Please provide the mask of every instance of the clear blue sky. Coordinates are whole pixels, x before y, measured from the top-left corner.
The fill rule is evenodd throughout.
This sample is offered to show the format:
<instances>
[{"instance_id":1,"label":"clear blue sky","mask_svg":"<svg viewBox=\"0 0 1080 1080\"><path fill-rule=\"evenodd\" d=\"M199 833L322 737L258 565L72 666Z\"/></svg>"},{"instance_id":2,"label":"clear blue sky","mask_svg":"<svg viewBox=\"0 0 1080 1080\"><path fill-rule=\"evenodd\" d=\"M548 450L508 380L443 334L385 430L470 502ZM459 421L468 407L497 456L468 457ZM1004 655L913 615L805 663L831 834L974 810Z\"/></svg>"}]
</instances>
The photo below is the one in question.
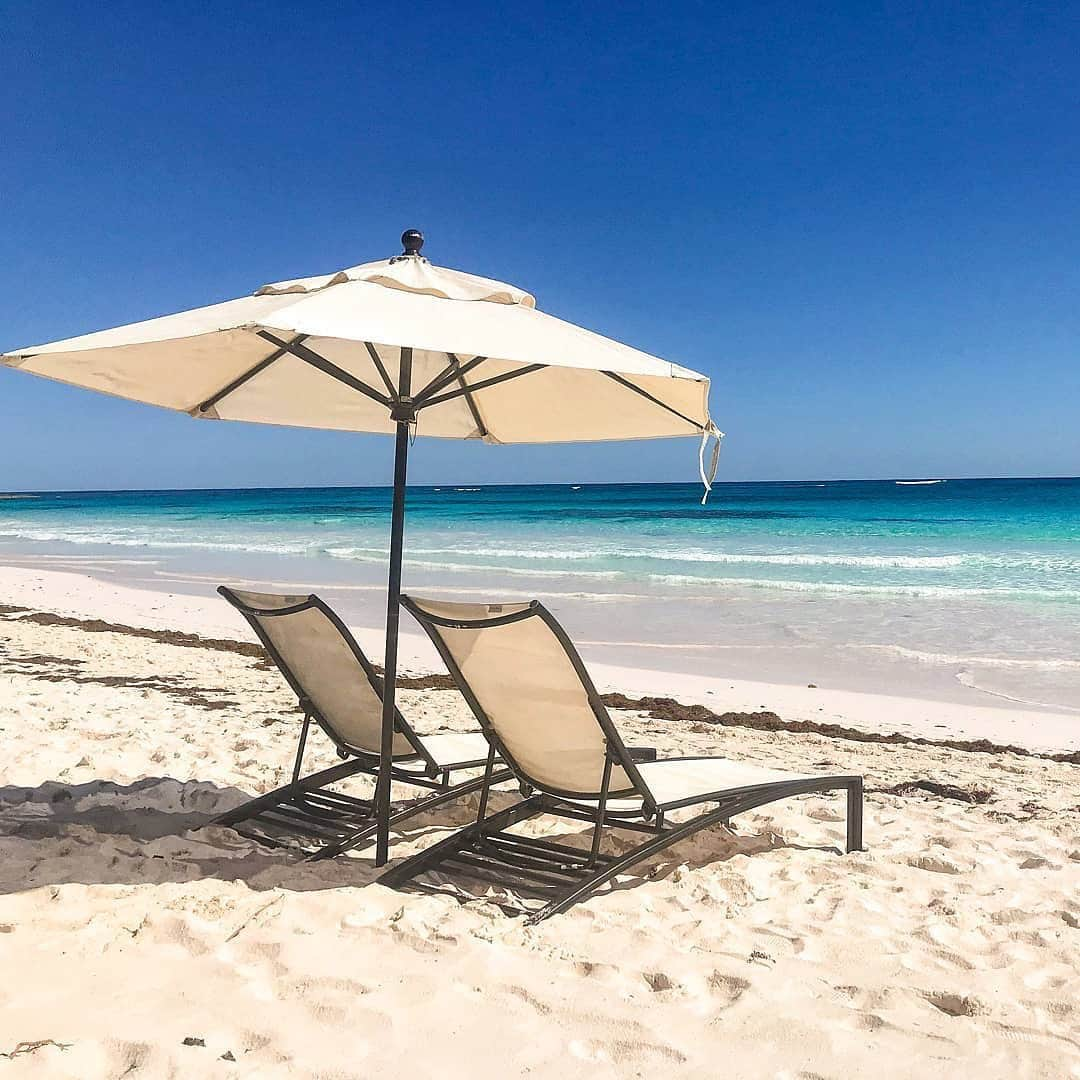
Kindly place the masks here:
<instances>
[{"instance_id":1,"label":"clear blue sky","mask_svg":"<svg viewBox=\"0 0 1080 1080\"><path fill-rule=\"evenodd\" d=\"M714 416L729 433L721 479L1080 474L1080 9L1074 4L529 4L277 4L4 4L0 204L0 349L50 340L248 293L265 281L324 271L395 253L402 227L422 227L432 260L523 285L550 311L712 375ZM0 489L389 482L390 439L206 423L0 371ZM412 458L415 481L690 480L697 474L692 442L505 449L422 440Z\"/></svg>"}]
</instances>

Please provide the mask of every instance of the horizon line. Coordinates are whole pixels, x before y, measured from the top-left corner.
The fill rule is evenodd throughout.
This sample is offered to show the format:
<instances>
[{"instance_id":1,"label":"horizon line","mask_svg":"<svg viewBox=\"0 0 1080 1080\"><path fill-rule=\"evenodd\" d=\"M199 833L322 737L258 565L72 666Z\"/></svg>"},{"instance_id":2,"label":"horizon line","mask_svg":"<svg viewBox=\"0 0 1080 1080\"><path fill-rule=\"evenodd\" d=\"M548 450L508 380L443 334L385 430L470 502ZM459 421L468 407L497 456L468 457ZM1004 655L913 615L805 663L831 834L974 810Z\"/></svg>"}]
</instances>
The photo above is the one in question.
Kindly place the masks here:
<instances>
[{"instance_id":1,"label":"horizon line","mask_svg":"<svg viewBox=\"0 0 1080 1080\"><path fill-rule=\"evenodd\" d=\"M369 485L339 484L310 484L306 485L263 485L212 487L169 487L63 488L26 489L0 491L0 497L11 496L82 494L146 494L200 492L230 492L336 490L393 490L393 484ZM1047 481L1080 480L1080 476L1062 475L963 476L846 477L764 480L737 480L713 481L712 490L724 487L751 484L896 483L903 481L981 481L1042 480ZM413 490L465 487L479 488L604 487L702 486L699 479L682 481L586 481L579 483L564 481L533 482L529 483L509 482L446 481L438 483L409 483L408 488Z\"/></svg>"}]
</instances>

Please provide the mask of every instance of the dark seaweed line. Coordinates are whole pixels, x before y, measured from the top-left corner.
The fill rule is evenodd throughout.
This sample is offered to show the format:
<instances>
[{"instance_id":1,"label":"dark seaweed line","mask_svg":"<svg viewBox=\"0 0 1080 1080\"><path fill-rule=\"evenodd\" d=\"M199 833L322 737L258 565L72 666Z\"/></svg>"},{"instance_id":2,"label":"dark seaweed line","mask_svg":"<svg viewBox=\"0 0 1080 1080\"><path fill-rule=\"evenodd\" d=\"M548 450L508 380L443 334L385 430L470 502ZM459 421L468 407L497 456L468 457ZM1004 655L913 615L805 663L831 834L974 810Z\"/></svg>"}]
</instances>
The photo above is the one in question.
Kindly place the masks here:
<instances>
[{"instance_id":1,"label":"dark seaweed line","mask_svg":"<svg viewBox=\"0 0 1080 1080\"><path fill-rule=\"evenodd\" d=\"M602 694L603 703L610 708L643 712L652 719L694 722L772 732L783 731L795 734L812 734L855 742L936 747L971 753L1006 754L1080 766L1080 752L1048 754L1009 744L998 744L986 739L974 740L933 739L894 732L889 734L869 732L840 725L810 721L787 721L770 711L717 713L702 705L685 705L671 698L647 697L631 698L619 693ZM117 633L182 647L201 648L255 658L266 664L265 653L260 645L227 639L205 638L195 634L133 627L96 620L86 620L0 604L0 615L14 616L15 620L47 626L65 626L92 633ZM452 690L457 689L449 675L434 674L425 676L399 678L398 685L407 689Z\"/></svg>"}]
</instances>

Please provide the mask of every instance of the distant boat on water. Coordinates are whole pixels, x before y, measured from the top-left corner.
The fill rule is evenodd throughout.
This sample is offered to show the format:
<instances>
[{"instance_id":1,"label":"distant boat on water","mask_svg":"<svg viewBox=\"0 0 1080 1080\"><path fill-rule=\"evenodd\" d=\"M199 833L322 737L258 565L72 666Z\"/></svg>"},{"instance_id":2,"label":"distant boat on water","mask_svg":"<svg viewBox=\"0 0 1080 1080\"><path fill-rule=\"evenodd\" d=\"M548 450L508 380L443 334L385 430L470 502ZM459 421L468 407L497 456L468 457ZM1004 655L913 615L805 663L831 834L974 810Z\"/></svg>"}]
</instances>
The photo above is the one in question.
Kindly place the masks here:
<instances>
[{"instance_id":1,"label":"distant boat on water","mask_svg":"<svg viewBox=\"0 0 1080 1080\"><path fill-rule=\"evenodd\" d=\"M942 479L928 479L926 480L898 480L894 482L901 486L917 486L941 484L947 482Z\"/></svg>"}]
</instances>

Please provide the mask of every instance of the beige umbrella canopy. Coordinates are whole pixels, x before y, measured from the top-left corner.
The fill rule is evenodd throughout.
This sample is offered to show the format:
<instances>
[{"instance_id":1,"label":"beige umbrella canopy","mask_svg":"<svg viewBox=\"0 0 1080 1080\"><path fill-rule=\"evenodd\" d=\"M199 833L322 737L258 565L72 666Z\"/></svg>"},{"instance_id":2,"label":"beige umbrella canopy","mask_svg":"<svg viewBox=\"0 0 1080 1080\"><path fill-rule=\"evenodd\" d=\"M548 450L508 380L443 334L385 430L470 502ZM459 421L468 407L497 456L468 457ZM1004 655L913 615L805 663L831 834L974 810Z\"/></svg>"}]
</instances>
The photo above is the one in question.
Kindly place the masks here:
<instances>
[{"instance_id":1,"label":"beige umbrella canopy","mask_svg":"<svg viewBox=\"0 0 1080 1080\"><path fill-rule=\"evenodd\" d=\"M17 349L0 358L7 366L75 385L208 418L390 434L396 429L388 406L401 382L401 349L411 349L411 385L417 407L416 434L448 438L479 438L491 443L542 443L699 435L709 427L706 377L538 311L531 295L509 285L433 266L417 254L365 264L339 273L263 286L253 296L39 346Z\"/></svg>"},{"instance_id":2,"label":"beige umbrella canopy","mask_svg":"<svg viewBox=\"0 0 1080 1080\"><path fill-rule=\"evenodd\" d=\"M384 826L388 809L407 457L410 434L501 443L541 443L697 436L720 435L709 417L707 377L540 312L532 295L505 283L431 265L420 253L423 236L412 229L403 235L404 254L326 275L269 284L243 298L0 355L0 364L61 382L188 413L193 417L397 435L388 599L383 761L375 800ZM379 834L377 863L385 862L388 841L385 827Z\"/></svg>"}]
</instances>

